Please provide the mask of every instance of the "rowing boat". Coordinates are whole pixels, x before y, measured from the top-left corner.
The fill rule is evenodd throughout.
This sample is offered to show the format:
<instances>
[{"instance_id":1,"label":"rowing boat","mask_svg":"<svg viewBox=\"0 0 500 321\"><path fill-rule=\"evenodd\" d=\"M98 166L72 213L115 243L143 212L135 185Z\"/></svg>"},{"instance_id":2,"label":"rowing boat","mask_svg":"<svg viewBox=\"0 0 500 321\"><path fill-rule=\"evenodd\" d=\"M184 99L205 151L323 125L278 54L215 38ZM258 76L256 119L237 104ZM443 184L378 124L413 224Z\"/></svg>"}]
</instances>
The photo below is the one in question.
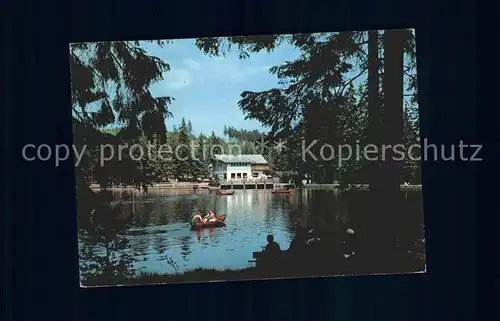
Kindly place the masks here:
<instances>
[{"instance_id":1,"label":"rowing boat","mask_svg":"<svg viewBox=\"0 0 500 321\"><path fill-rule=\"evenodd\" d=\"M224 191L225 192L218 190L216 191L216 195L234 195L235 192L233 191L226 192Z\"/></svg>"},{"instance_id":2,"label":"rowing boat","mask_svg":"<svg viewBox=\"0 0 500 321\"><path fill-rule=\"evenodd\" d=\"M191 229L198 229L207 228L222 227L227 225L225 223L226 215L216 215L217 220L215 221L210 221L205 223L199 222L201 221L195 222L190 222Z\"/></svg>"}]
</instances>

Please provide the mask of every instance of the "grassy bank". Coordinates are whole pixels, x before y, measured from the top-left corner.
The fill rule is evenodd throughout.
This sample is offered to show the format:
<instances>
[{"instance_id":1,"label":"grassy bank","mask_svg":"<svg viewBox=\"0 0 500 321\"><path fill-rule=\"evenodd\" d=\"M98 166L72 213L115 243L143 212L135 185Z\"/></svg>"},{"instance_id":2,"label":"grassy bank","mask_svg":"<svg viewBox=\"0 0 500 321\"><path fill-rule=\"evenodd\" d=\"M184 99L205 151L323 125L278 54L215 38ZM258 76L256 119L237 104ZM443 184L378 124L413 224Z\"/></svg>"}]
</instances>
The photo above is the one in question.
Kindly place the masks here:
<instances>
[{"instance_id":1,"label":"grassy bank","mask_svg":"<svg viewBox=\"0 0 500 321\"><path fill-rule=\"evenodd\" d=\"M183 273L171 274L147 273L143 273L131 278L121 278L95 277L84 282L83 286L100 286L123 285L165 284L172 283L197 282L226 281L247 280L263 277L257 273L256 268L251 267L246 269L236 270L228 270L206 269L200 268L187 271Z\"/></svg>"},{"instance_id":2,"label":"grassy bank","mask_svg":"<svg viewBox=\"0 0 500 321\"><path fill-rule=\"evenodd\" d=\"M131 278L120 278L96 277L88 280L81 285L86 286L102 286L125 285L169 284L180 283L199 283L223 281L239 281L264 279L287 278L296 278L316 276L333 275L336 273L307 273L305 272L299 273L289 270L285 272L267 271L260 268L250 267L245 269L235 270L226 270L206 269L200 268L187 271L183 273L171 274L143 273Z\"/></svg>"},{"instance_id":3,"label":"grassy bank","mask_svg":"<svg viewBox=\"0 0 500 321\"><path fill-rule=\"evenodd\" d=\"M334 261L327 260L319 264L309 264L308 260L294 261L288 261L283 264L273 264L272 269L266 269L253 267L237 270L223 270L199 268L180 273L173 274L143 273L131 278L111 278L102 276L93 278L86 281L81 285L86 286L140 285L155 284L192 283L198 283L220 281L239 281L265 279L286 278L295 278L341 276L362 275L396 273L394 274L420 272L425 270L425 256L422 254L409 253L397 261L385 262L380 261L374 262L352 260Z\"/></svg>"}]
</instances>

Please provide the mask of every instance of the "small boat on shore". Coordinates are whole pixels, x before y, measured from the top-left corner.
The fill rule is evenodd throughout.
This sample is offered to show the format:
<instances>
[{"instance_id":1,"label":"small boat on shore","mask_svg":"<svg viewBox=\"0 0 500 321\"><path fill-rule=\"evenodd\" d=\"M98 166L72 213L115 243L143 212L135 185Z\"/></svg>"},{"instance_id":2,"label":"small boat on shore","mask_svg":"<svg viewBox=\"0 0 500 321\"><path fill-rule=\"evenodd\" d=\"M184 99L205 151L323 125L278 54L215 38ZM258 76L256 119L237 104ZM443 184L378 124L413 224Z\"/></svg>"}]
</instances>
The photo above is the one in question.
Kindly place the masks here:
<instances>
[{"instance_id":1,"label":"small boat on shore","mask_svg":"<svg viewBox=\"0 0 500 321\"><path fill-rule=\"evenodd\" d=\"M286 190L282 189L284 190L272 190L271 193L274 194L284 194L288 195L293 193L293 190Z\"/></svg>"},{"instance_id":2,"label":"small boat on shore","mask_svg":"<svg viewBox=\"0 0 500 321\"><path fill-rule=\"evenodd\" d=\"M234 195L235 192L233 191L225 191L217 190L216 193L216 195Z\"/></svg>"},{"instance_id":3,"label":"small boat on shore","mask_svg":"<svg viewBox=\"0 0 500 321\"><path fill-rule=\"evenodd\" d=\"M227 225L225 223L226 215L216 215L217 221L210 221L206 223L202 223L201 221L195 222L194 221L190 222L191 229L198 229L207 228L222 227Z\"/></svg>"}]
</instances>

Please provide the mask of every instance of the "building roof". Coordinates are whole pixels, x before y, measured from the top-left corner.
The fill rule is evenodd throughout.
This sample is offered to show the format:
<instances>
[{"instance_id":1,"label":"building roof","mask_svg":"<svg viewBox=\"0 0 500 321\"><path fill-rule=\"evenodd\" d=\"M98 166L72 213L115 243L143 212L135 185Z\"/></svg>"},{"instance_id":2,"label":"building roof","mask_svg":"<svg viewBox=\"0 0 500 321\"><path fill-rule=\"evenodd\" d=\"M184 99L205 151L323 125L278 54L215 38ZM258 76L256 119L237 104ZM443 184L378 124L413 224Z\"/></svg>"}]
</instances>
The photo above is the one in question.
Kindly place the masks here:
<instances>
[{"instance_id":1,"label":"building roof","mask_svg":"<svg viewBox=\"0 0 500 321\"><path fill-rule=\"evenodd\" d=\"M241 163L262 164L268 164L268 163L264 157L260 154L246 155L242 154L238 155L231 155L223 154L221 155L214 155L215 159L222 162L227 163Z\"/></svg>"}]
</instances>

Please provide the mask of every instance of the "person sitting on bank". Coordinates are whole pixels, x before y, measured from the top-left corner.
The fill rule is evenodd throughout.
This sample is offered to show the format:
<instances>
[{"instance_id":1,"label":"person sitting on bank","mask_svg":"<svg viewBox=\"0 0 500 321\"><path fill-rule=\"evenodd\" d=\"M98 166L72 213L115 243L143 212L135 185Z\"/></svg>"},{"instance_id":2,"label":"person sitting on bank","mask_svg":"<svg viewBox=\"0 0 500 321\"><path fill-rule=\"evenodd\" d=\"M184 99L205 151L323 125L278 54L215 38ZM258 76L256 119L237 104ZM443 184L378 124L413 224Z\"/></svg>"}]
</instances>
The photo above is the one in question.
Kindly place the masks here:
<instances>
[{"instance_id":1,"label":"person sitting on bank","mask_svg":"<svg viewBox=\"0 0 500 321\"><path fill-rule=\"evenodd\" d=\"M266 246L264 250L266 257L271 258L276 258L281 257L282 253L280 246L277 242L274 241L274 237L273 235L269 235L268 234L267 239L268 244Z\"/></svg>"},{"instance_id":2,"label":"person sitting on bank","mask_svg":"<svg viewBox=\"0 0 500 321\"><path fill-rule=\"evenodd\" d=\"M308 234L306 229L302 228L298 229L295 237L290 244L288 251L287 249L287 254L303 254L305 251L306 247L306 243Z\"/></svg>"}]
</instances>

